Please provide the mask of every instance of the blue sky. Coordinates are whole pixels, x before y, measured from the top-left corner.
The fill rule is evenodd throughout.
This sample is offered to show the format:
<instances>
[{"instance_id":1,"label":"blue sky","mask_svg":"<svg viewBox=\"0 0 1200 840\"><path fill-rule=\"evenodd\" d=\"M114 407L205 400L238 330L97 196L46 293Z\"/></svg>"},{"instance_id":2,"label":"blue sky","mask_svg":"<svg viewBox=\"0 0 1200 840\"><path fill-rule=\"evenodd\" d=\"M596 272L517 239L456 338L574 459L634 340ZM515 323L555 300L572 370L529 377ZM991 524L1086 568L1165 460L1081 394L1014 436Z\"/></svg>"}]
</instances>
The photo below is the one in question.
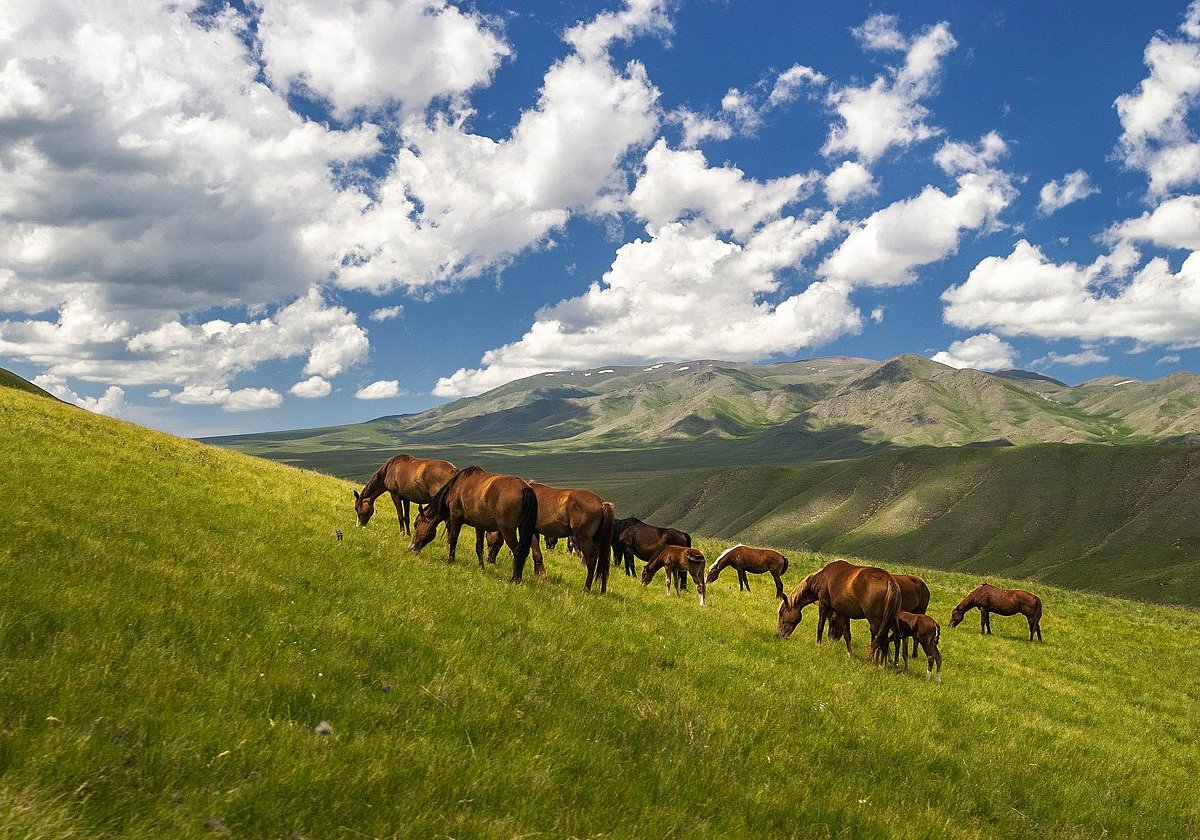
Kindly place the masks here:
<instances>
[{"instance_id":1,"label":"blue sky","mask_svg":"<svg viewBox=\"0 0 1200 840\"><path fill-rule=\"evenodd\" d=\"M334 424L417 410L542 370L703 358L761 362L830 355L877 358L917 352L957 366L1033 368L1072 383L1107 374L1150 379L1200 367L1200 3L1025 3L527 3L382 0L235 4L14 0L0 29L0 364L85 407L185 435L204 435Z\"/></svg>"}]
</instances>

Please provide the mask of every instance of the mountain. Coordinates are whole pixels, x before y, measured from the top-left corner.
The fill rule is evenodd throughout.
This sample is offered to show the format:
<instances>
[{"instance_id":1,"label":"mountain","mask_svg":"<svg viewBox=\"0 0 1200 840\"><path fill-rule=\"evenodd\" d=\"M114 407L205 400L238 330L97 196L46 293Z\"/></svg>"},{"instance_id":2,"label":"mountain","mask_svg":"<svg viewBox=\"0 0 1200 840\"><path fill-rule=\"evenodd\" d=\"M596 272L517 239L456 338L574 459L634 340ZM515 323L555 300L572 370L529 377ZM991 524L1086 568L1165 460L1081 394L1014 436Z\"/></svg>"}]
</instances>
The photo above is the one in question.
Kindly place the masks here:
<instances>
[{"instance_id":1,"label":"mountain","mask_svg":"<svg viewBox=\"0 0 1200 840\"><path fill-rule=\"evenodd\" d=\"M394 416L349 426L208 439L214 443L287 460L323 452L402 447L430 451L460 446L586 452L705 445L704 453L721 463L796 462L863 455L894 447L1054 443L1144 444L1189 442L1200 430L1200 377L1182 372L1151 382L1106 377L1073 387L1043 375L1022 371L983 372L949 367L913 354L881 362L843 357L755 366L707 360L541 374L512 382L477 397L461 399L416 415Z\"/></svg>"},{"instance_id":2,"label":"mountain","mask_svg":"<svg viewBox=\"0 0 1200 840\"><path fill-rule=\"evenodd\" d=\"M7 370L0 368L0 388L9 388L54 399L58 399L38 386Z\"/></svg>"}]
</instances>

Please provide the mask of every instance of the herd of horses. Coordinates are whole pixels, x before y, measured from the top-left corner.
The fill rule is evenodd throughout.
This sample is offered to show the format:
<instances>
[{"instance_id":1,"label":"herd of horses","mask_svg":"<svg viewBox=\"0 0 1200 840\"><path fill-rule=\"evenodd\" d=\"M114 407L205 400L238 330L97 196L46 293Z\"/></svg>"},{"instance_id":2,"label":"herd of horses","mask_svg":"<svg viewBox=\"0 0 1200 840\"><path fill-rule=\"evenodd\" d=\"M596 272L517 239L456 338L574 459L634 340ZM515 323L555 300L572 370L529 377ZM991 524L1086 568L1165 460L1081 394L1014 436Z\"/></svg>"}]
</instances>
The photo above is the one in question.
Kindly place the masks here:
<instances>
[{"instance_id":1,"label":"herd of horses","mask_svg":"<svg viewBox=\"0 0 1200 840\"><path fill-rule=\"evenodd\" d=\"M907 669L910 638L914 657L919 644L927 659L927 680L935 673L941 680L940 626L927 612L931 593L922 578L836 560L809 575L789 593L785 593L782 578L790 565L786 556L770 549L738 545L724 551L706 570L706 559L685 531L650 525L634 517L615 519L613 505L589 490L559 488L515 476L488 472L477 466L459 468L447 461L399 454L386 461L354 495L358 526L365 527L374 513L374 500L388 492L394 502L402 533L411 536L409 550L417 552L434 540L438 526L445 522L450 562L454 562L458 538L463 525L475 528L478 566L484 569L485 545L488 559L493 564L504 545L512 552L511 581L521 582L526 559L532 552L537 576L546 575L538 537L550 548L562 538L586 567L585 591L590 591L596 580L605 594L613 555L628 575L635 575L634 557L644 562L640 583L647 586L661 568L665 573L668 593L685 589L689 578L695 583L701 605L706 603L707 585L716 581L723 569L732 568L738 576L739 590L749 591L748 573L772 575L779 601L777 635L789 637L801 620L804 606L818 604L817 643L821 642L827 622L833 639L843 641L851 654L851 619L866 620L870 629L870 654L881 666L890 661ZM1029 623L1029 639L1041 641L1041 600L1025 590L1007 590L982 582L952 610L950 627L958 626L970 609L980 609L981 633L991 634L990 615L1024 615ZM419 505L410 527L410 503Z\"/></svg>"}]
</instances>

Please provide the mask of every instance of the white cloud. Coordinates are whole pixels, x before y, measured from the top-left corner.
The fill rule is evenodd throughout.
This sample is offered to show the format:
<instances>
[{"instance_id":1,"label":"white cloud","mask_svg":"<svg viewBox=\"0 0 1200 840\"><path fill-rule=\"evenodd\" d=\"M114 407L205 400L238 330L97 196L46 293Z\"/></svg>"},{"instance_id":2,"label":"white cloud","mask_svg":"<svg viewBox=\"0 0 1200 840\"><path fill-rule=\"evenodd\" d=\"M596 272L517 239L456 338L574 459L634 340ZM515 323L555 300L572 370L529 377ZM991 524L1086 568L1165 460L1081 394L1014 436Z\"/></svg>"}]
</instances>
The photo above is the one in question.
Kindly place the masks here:
<instances>
[{"instance_id":1,"label":"white cloud","mask_svg":"<svg viewBox=\"0 0 1200 840\"><path fill-rule=\"evenodd\" d=\"M904 65L892 68L865 87L834 87L828 95L827 102L836 112L840 121L832 126L822 152L827 155L852 153L869 166L892 146L906 147L937 135L939 130L926 124L928 110L919 101L934 92L941 61L957 44L944 21L910 39L901 35L895 27L896 18L884 15L874 15L855 33L866 48L874 50L905 51Z\"/></svg>"},{"instance_id":2,"label":"white cloud","mask_svg":"<svg viewBox=\"0 0 1200 840\"><path fill-rule=\"evenodd\" d=\"M1053 351L1033 362L1032 367L1048 367L1056 364L1080 367L1092 364L1108 362L1111 357L1090 349L1075 353L1061 354Z\"/></svg>"},{"instance_id":3,"label":"white cloud","mask_svg":"<svg viewBox=\"0 0 1200 840\"><path fill-rule=\"evenodd\" d=\"M378 380L358 390L355 394L355 398L366 400L387 399L399 397L401 393L398 380Z\"/></svg>"},{"instance_id":4,"label":"white cloud","mask_svg":"<svg viewBox=\"0 0 1200 840\"><path fill-rule=\"evenodd\" d=\"M1180 363L1181 358L1178 354L1169 354L1157 359L1156 364L1161 365L1171 365Z\"/></svg>"},{"instance_id":5,"label":"white cloud","mask_svg":"<svg viewBox=\"0 0 1200 840\"><path fill-rule=\"evenodd\" d=\"M1077 170L1064 176L1061 181L1051 181L1042 186L1039 196L1038 212L1043 215L1049 215L1074 202L1079 201L1099 192L1099 189L1092 184L1087 173L1082 170Z\"/></svg>"},{"instance_id":6,"label":"white cloud","mask_svg":"<svg viewBox=\"0 0 1200 840\"><path fill-rule=\"evenodd\" d=\"M881 323L883 320L885 315L885 311L884 307L875 307L870 314L870 319L876 323Z\"/></svg>"},{"instance_id":7,"label":"white cloud","mask_svg":"<svg viewBox=\"0 0 1200 840\"><path fill-rule=\"evenodd\" d=\"M170 397L172 402L188 405L220 405L224 411L241 412L266 409L276 407L282 403L284 397L270 388L245 388L234 391L228 388L202 385L188 385Z\"/></svg>"},{"instance_id":8,"label":"white cloud","mask_svg":"<svg viewBox=\"0 0 1200 840\"><path fill-rule=\"evenodd\" d=\"M1200 251L1200 196L1180 196L1165 201L1136 219L1130 219L1113 226L1103 237L1110 242L1133 241L1145 241L1159 247Z\"/></svg>"},{"instance_id":9,"label":"white cloud","mask_svg":"<svg viewBox=\"0 0 1200 840\"><path fill-rule=\"evenodd\" d=\"M41 374L32 380L33 384L43 389L59 399L95 413L118 417L123 416L126 407L124 390L115 386L109 386L100 397L82 397L70 388L66 379L54 374Z\"/></svg>"},{"instance_id":10,"label":"white cloud","mask_svg":"<svg viewBox=\"0 0 1200 840\"><path fill-rule=\"evenodd\" d=\"M859 286L894 286L913 282L916 268L942 259L956 250L963 231L980 229L995 223L998 215L1016 196L1007 175L997 172L971 173L958 176L957 191L949 195L932 186L926 186L918 196L898 201L874 213L856 226L831 255L821 264L818 273L828 279Z\"/></svg>"},{"instance_id":11,"label":"white cloud","mask_svg":"<svg viewBox=\"0 0 1200 840\"><path fill-rule=\"evenodd\" d=\"M778 107L794 100L802 90L826 84L827 80L825 75L805 65L795 64L776 78L766 102L768 107Z\"/></svg>"},{"instance_id":12,"label":"white cloud","mask_svg":"<svg viewBox=\"0 0 1200 840\"><path fill-rule=\"evenodd\" d=\"M1125 281L1110 272L1114 262L1118 269L1128 269L1128 259L1102 257L1089 266L1052 262L1035 246L1021 239L1008 257L990 257L977 264L963 284L950 287L943 295L945 321L966 329L991 328L1005 335L1031 335L1052 339L1073 338L1084 341L1130 338L1148 344L1163 344L1175 347L1200 346L1200 253L1192 253L1175 274L1165 259L1154 258Z\"/></svg>"},{"instance_id":13,"label":"white cloud","mask_svg":"<svg viewBox=\"0 0 1200 840\"><path fill-rule=\"evenodd\" d=\"M311 399L327 397L332 391L332 384L320 376L313 376L305 380L296 383L289 389L289 393L301 398Z\"/></svg>"},{"instance_id":14,"label":"white cloud","mask_svg":"<svg viewBox=\"0 0 1200 840\"><path fill-rule=\"evenodd\" d=\"M370 320L378 322L382 322L398 318L403 314L404 308L403 304L394 306L379 308L372 311L369 316Z\"/></svg>"},{"instance_id":15,"label":"white cloud","mask_svg":"<svg viewBox=\"0 0 1200 840\"><path fill-rule=\"evenodd\" d=\"M1188 122L1188 115L1200 95L1200 37L1195 24L1197 11L1194 3L1181 29L1183 40L1160 34L1152 38L1144 53L1144 62L1151 71L1135 92L1119 96L1115 103L1123 130L1118 142L1118 149L1128 168L1144 170L1149 178L1148 196L1159 199L1174 189L1200 181L1200 143Z\"/></svg>"},{"instance_id":16,"label":"white cloud","mask_svg":"<svg viewBox=\"0 0 1200 840\"><path fill-rule=\"evenodd\" d=\"M997 132L991 131L981 137L977 145L956 141L946 141L934 156L934 162L948 175L953 176L968 172L980 173L988 171L1008 150L1007 145Z\"/></svg>"},{"instance_id":17,"label":"white cloud","mask_svg":"<svg viewBox=\"0 0 1200 840\"><path fill-rule=\"evenodd\" d=\"M983 333L962 340L953 342L947 350L936 353L931 360L956 368L970 368L982 370L992 370L1010 368L1014 367L1016 356L1015 348L992 333Z\"/></svg>"},{"instance_id":18,"label":"white cloud","mask_svg":"<svg viewBox=\"0 0 1200 840\"><path fill-rule=\"evenodd\" d=\"M465 12L441 0L352 0L334 5L318 0L262 0L257 32L261 42L265 72L275 87L286 91L293 84L329 101L338 117L345 119L358 109L398 107L408 112L422 112L435 99L456 96L488 82L501 60L512 53L493 23L474 12Z\"/></svg>"},{"instance_id":19,"label":"white cloud","mask_svg":"<svg viewBox=\"0 0 1200 840\"><path fill-rule=\"evenodd\" d=\"M797 99L802 91L822 86L828 81L825 76L809 66L796 64L776 76L773 82L763 79L750 92L730 87L722 98L719 112L712 114L699 113L689 108L679 108L668 115L667 122L681 124L682 130L681 146L692 149L706 140L725 140L737 135L752 135L763 123L769 112ZM768 87L770 91L764 98L760 92Z\"/></svg>"},{"instance_id":20,"label":"white cloud","mask_svg":"<svg viewBox=\"0 0 1200 840\"><path fill-rule=\"evenodd\" d=\"M835 205L840 205L854 199L874 195L879 191L870 171L860 163L853 161L845 161L825 177L824 190L830 202Z\"/></svg>"},{"instance_id":21,"label":"white cloud","mask_svg":"<svg viewBox=\"0 0 1200 840\"><path fill-rule=\"evenodd\" d=\"M618 12L605 11L599 14L592 21L574 26L565 33L564 40L586 59L601 57L613 41L627 41L638 35L649 34L667 35L672 29L664 0L626 0L625 8Z\"/></svg>"}]
</instances>

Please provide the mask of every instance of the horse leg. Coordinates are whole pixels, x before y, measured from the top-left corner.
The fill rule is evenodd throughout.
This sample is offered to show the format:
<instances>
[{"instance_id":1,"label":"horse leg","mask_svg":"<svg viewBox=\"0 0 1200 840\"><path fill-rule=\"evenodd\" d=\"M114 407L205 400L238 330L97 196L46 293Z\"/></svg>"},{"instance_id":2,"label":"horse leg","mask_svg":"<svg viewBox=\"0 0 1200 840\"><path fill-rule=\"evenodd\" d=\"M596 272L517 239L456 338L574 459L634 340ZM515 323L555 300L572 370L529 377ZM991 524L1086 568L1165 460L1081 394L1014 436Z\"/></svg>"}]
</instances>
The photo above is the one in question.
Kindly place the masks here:
<instances>
[{"instance_id":1,"label":"horse leg","mask_svg":"<svg viewBox=\"0 0 1200 840\"><path fill-rule=\"evenodd\" d=\"M985 634L990 634L989 612L984 608L980 608L981 628L981 635Z\"/></svg>"},{"instance_id":2,"label":"horse leg","mask_svg":"<svg viewBox=\"0 0 1200 840\"><path fill-rule=\"evenodd\" d=\"M483 553L486 532L484 528L476 527L476 550L479 569L483 571L484 565L484 551Z\"/></svg>"},{"instance_id":3,"label":"horse leg","mask_svg":"<svg viewBox=\"0 0 1200 840\"><path fill-rule=\"evenodd\" d=\"M776 587L778 599L782 600L786 597L780 574L773 571L771 573L773 577Z\"/></svg>"},{"instance_id":4,"label":"horse leg","mask_svg":"<svg viewBox=\"0 0 1200 840\"><path fill-rule=\"evenodd\" d=\"M821 645L825 626L828 616L827 608L822 604L818 604L817 644Z\"/></svg>"},{"instance_id":5,"label":"horse leg","mask_svg":"<svg viewBox=\"0 0 1200 840\"><path fill-rule=\"evenodd\" d=\"M502 540L504 544L508 546L513 555L513 572L510 578L510 583L522 583L522 578L517 563L517 555L519 544L519 535L515 527L510 530L501 530ZM533 540L536 542L536 533Z\"/></svg>"},{"instance_id":6,"label":"horse leg","mask_svg":"<svg viewBox=\"0 0 1200 840\"><path fill-rule=\"evenodd\" d=\"M746 592L750 592L750 587L746 571L738 569L739 591L745 590Z\"/></svg>"},{"instance_id":7,"label":"horse leg","mask_svg":"<svg viewBox=\"0 0 1200 840\"><path fill-rule=\"evenodd\" d=\"M936 682L941 683L942 680L940 674L942 662L942 656L935 640L930 646L931 651L927 650L929 654L929 668L931 671L936 664Z\"/></svg>"},{"instance_id":8,"label":"horse leg","mask_svg":"<svg viewBox=\"0 0 1200 840\"><path fill-rule=\"evenodd\" d=\"M532 556L534 561L535 575L543 580L548 576L544 564L540 544L541 537L539 533L535 532L533 536L531 547Z\"/></svg>"},{"instance_id":9,"label":"horse leg","mask_svg":"<svg viewBox=\"0 0 1200 840\"><path fill-rule=\"evenodd\" d=\"M448 546L449 552L449 558L448 562L453 563L455 562L456 545L459 537L459 533L463 525L463 521L452 517L448 520L447 527Z\"/></svg>"},{"instance_id":10,"label":"horse leg","mask_svg":"<svg viewBox=\"0 0 1200 840\"><path fill-rule=\"evenodd\" d=\"M389 491L391 497L395 506L398 518L399 526L402 534L409 535L410 531L408 517L407 501L396 491Z\"/></svg>"},{"instance_id":11,"label":"horse leg","mask_svg":"<svg viewBox=\"0 0 1200 840\"><path fill-rule=\"evenodd\" d=\"M901 639L901 646L903 657L903 669L906 673L909 669L908 661L909 659L908 650L908 643L907 639ZM916 641L914 636L914 658L915 656L915 645Z\"/></svg>"}]
</instances>

